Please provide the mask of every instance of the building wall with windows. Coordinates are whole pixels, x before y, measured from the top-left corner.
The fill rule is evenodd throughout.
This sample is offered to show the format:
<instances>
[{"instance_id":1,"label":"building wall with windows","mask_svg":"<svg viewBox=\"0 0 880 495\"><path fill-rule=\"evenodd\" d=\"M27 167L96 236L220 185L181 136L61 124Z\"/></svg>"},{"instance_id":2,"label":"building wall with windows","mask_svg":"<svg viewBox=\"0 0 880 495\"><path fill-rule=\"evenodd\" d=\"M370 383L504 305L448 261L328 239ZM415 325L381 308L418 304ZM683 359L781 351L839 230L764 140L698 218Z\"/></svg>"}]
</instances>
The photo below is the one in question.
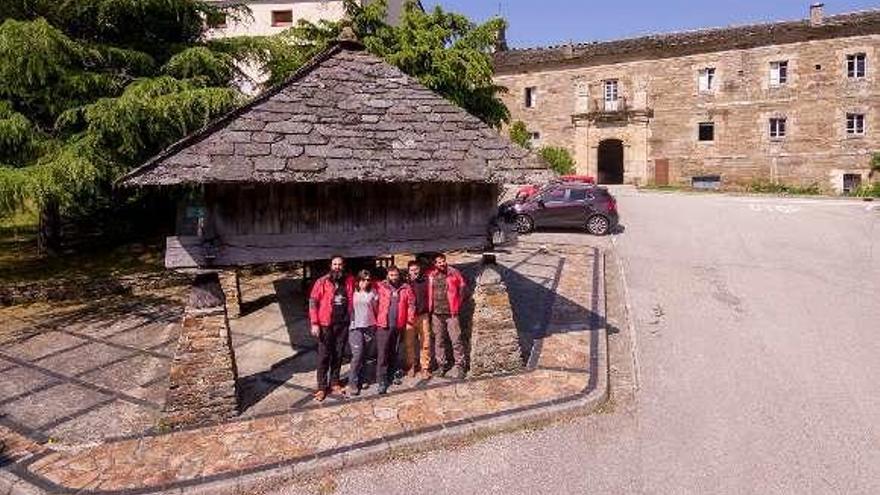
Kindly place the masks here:
<instances>
[{"instance_id":1,"label":"building wall with windows","mask_svg":"<svg viewBox=\"0 0 880 495\"><path fill-rule=\"evenodd\" d=\"M213 37L249 36L277 34L303 20L316 23L322 20L337 21L342 19L345 14L343 0L243 0L239 1L227 0L207 0L219 4L244 4L250 10L250 14L236 20L231 18L213 20L208 36ZM398 22L403 8L404 0L387 0L388 21L392 23ZM362 3L370 3L371 0L363 0Z\"/></svg>"},{"instance_id":2,"label":"building wall with windows","mask_svg":"<svg viewBox=\"0 0 880 495\"><path fill-rule=\"evenodd\" d=\"M243 2L250 10L250 14L236 20L230 17L216 25L209 31L208 37L253 36L270 35L278 33L302 20L316 23L321 20L338 21L344 17L343 0L278 1L247 0Z\"/></svg>"},{"instance_id":3,"label":"building wall with windows","mask_svg":"<svg viewBox=\"0 0 880 495\"><path fill-rule=\"evenodd\" d=\"M623 164L622 180L627 183L690 183L694 177L720 175L722 182L746 184L760 179L802 185L816 184L827 190L842 190L844 174L856 174L868 181L871 154L880 150L880 10L859 13L802 21L684 33L602 43L502 52L496 54L496 82L510 90L504 97L514 120L523 120L531 132L540 133L542 144L563 146L573 151L580 173L593 175L606 182L616 182L613 168Z\"/></svg>"}]
</instances>

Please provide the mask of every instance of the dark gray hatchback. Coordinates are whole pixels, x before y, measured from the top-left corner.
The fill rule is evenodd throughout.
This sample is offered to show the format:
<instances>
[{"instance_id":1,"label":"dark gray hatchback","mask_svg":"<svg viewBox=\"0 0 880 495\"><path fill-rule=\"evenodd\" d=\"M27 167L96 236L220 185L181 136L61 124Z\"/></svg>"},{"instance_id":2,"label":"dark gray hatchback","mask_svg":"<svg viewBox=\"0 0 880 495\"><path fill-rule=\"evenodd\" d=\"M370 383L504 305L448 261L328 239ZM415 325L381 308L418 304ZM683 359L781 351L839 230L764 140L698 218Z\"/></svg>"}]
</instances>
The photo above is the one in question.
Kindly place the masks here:
<instances>
[{"instance_id":1,"label":"dark gray hatchback","mask_svg":"<svg viewBox=\"0 0 880 495\"><path fill-rule=\"evenodd\" d=\"M514 223L516 230L521 233L527 233L538 228L582 228L594 235L606 235L615 229L619 220L615 198L606 188L589 184L561 182L548 184L531 196L506 202L499 206L499 214L505 221Z\"/></svg>"}]
</instances>

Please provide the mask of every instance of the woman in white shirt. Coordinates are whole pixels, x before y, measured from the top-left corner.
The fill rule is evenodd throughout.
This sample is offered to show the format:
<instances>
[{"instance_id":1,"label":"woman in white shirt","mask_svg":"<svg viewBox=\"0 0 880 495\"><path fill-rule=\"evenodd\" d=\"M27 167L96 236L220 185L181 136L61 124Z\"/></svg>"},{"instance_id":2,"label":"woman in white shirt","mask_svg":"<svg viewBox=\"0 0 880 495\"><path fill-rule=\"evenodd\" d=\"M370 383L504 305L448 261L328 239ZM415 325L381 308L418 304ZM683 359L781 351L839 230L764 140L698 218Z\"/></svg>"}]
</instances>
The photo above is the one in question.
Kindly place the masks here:
<instances>
[{"instance_id":1,"label":"woman in white shirt","mask_svg":"<svg viewBox=\"0 0 880 495\"><path fill-rule=\"evenodd\" d=\"M353 312L351 320L349 335L349 343L352 355L349 372L348 393L352 396L359 395L361 386L363 382L362 370L366 355L366 351L375 334L376 316L378 307L378 295L374 289L369 270L361 270L358 274L353 300Z\"/></svg>"}]
</instances>

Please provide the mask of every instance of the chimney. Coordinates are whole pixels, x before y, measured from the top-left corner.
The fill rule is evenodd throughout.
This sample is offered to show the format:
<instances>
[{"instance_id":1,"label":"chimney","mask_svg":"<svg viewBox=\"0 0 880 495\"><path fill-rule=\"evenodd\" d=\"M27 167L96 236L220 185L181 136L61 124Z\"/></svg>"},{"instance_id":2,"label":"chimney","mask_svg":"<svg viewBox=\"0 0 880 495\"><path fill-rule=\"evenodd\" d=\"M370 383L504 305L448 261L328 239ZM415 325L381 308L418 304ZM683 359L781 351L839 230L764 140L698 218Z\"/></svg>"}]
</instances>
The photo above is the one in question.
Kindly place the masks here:
<instances>
[{"instance_id":1,"label":"chimney","mask_svg":"<svg viewBox=\"0 0 880 495\"><path fill-rule=\"evenodd\" d=\"M823 25L824 19L824 3L814 3L810 5L810 25L813 27L817 27Z\"/></svg>"},{"instance_id":2,"label":"chimney","mask_svg":"<svg viewBox=\"0 0 880 495\"><path fill-rule=\"evenodd\" d=\"M495 41L494 51L499 52L508 51L508 45L506 37L506 33L507 27L506 22L499 30L497 37Z\"/></svg>"}]
</instances>

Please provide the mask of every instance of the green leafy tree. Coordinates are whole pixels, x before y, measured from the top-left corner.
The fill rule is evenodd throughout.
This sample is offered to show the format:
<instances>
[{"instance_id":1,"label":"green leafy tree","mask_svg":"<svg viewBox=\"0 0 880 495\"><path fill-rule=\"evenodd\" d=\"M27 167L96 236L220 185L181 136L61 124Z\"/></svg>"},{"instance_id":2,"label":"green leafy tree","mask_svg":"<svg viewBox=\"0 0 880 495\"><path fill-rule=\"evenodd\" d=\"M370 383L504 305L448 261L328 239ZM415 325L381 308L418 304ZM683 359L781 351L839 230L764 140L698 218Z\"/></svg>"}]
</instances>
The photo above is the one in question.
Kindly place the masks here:
<instances>
[{"instance_id":1,"label":"green leafy tree","mask_svg":"<svg viewBox=\"0 0 880 495\"><path fill-rule=\"evenodd\" d=\"M560 147L545 146L541 148L538 152L541 157L547 162L554 171L562 175L573 174L575 171L575 161L567 149Z\"/></svg>"},{"instance_id":2,"label":"green leafy tree","mask_svg":"<svg viewBox=\"0 0 880 495\"><path fill-rule=\"evenodd\" d=\"M59 217L99 207L113 208L112 181L182 136L199 128L244 101L235 84L246 76L239 67L252 66L268 74L268 84L280 83L340 35L344 22L303 22L278 35L205 40L205 21L223 15L237 19L250 15L246 7L217 5L202 0L5 0L0 3L0 216L31 204L41 209L41 234L49 247L56 242ZM491 50L505 22L498 18L479 25L460 15L437 8L426 14L411 1L405 6L399 26L389 26L385 21L386 3L381 0L362 6L356 0L344 0L348 21L369 51L381 57L490 124L499 127L510 115L498 96L503 89L494 84Z\"/></svg>"},{"instance_id":3,"label":"green leafy tree","mask_svg":"<svg viewBox=\"0 0 880 495\"><path fill-rule=\"evenodd\" d=\"M298 67L297 60L303 60L320 51L337 38L344 26L349 23L368 51L383 58L426 86L449 99L490 125L497 127L509 120L509 111L498 96L505 89L494 84L491 52L505 23L502 19L496 18L478 25L462 15L445 11L439 6L426 13L412 1L406 2L398 25L392 26L385 22L387 5L385 0L378 0L363 6L357 0L343 0L348 20L339 22L322 21L317 23L301 22L278 36L277 43L282 43L298 55L283 59L269 67L272 81L281 81Z\"/></svg>"},{"instance_id":4,"label":"green leafy tree","mask_svg":"<svg viewBox=\"0 0 880 495\"><path fill-rule=\"evenodd\" d=\"M230 83L241 75L235 63L249 59L250 53L216 50L202 40L205 16L218 14L220 9L200 0L10 0L0 3L0 215L33 204L42 211L44 240L51 246L56 240L59 216L109 196L114 179L155 152L234 107L242 98ZM240 15L240 8L229 7L230 16Z\"/></svg>"},{"instance_id":5,"label":"green leafy tree","mask_svg":"<svg viewBox=\"0 0 880 495\"><path fill-rule=\"evenodd\" d=\"M509 127L509 138L515 143L527 149L531 149L530 134L525 123L522 121L516 121Z\"/></svg>"}]
</instances>

